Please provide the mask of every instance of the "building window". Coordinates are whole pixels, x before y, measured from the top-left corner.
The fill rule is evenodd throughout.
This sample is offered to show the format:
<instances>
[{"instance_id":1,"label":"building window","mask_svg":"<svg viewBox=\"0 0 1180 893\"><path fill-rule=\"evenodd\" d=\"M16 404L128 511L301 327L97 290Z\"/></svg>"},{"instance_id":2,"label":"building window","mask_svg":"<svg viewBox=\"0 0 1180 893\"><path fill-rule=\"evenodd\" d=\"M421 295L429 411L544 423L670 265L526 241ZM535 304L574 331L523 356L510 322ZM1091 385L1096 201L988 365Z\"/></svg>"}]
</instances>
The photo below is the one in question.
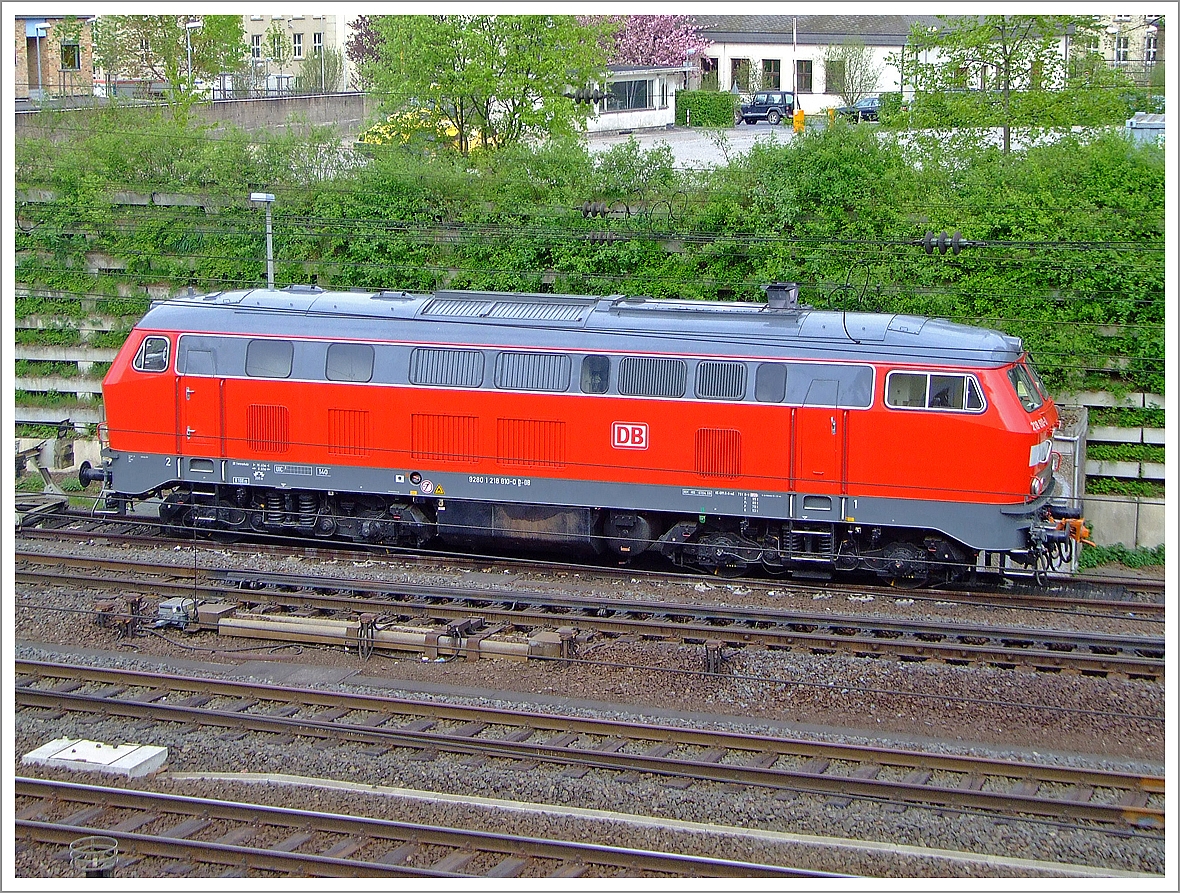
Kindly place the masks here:
<instances>
[{"instance_id":1,"label":"building window","mask_svg":"<svg viewBox=\"0 0 1180 893\"><path fill-rule=\"evenodd\" d=\"M720 90L718 68L719 62L718 58L706 56L701 59L701 72L702 76L701 85L702 89L709 90Z\"/></svg>"},{"instance_id":2,"label":"building window","mask_svg":"<svg viewBox=\"0 0 1180 893\"><path fill-rule=\"evenodd\" d=\"M81 66L80 61L80 49L78 43L65 43L61 45L61 70L74 71L80 70Z\"/></svg>"},{"instance_id":3,"label":"building window","mask_svg":"<svg viewBox=\"0 0 1180 893\"><path fill-rule=\"evenodd\" d=\"M668 89L668 79L664 77L659 78L660 90L660 108L665 109L668 107L669 90Z\"/></svg>"},{"instance_id":4,"label":"building window","mask_svg":"<svg viewBox=\"0 0 1180 893\"><path fill-rule=\"evenodd\" d=\"M1128 61L1129 57L1129 47L1130 37L1118 36L1115 42L1115 63L1124 63Z\"/></svg>"},{"instance_id":5,"label":"building window","mask_svg":"<svg viewBox=\"0 0 1180 893\"><path fill-rule=\"evenodd\" d=\"M604 111L615 111L645 109L653 108L650 81L646 80L612 82L604 98Z\"/></svg>"},{"instance_id":6,"label":"building window","mask_svg":"<svg viewBox=\"0 0 1180 893\"><path fill-rule=\"evenodd\" d=\"M323 32L313 32L313 54L317 56L321 54L323 50Z\"/></svg>"},{"instance_id":7,"label":"building window","mask_svg":"<svg viewBox=\"0 0 1180 893\"><path fill-rule=\"evenodd\" d=\"M825 87L824 91L826 94L837 95L844 93L846 85L846 61L841 59L828 59L825 63L824 69L825 75Z\"/></svg>"},{"instance_id":8,"label":"building window","mask_svg":"<svg viewBox=\"0 0 1180 893\"><path fill-rule=\"evenodd\" d=\"M1158 39L1156 33L1150 33L1145 36L1144 57L1144 61L1149 64L1154 64L1157 60Z\"/></svg>"},{"instance_id":9,"label":"building window","mask_svg":"<svg viewBox=\"0 0 1180 893\"><path fill-rule=\"evenodd\" d=\"M796 65L796 93L813 93L813 62L810 60L797 60Z\"/></svg>"},{"instance_id":10,"label":"building window","mask_svg":"<svg viewBox=\"0 0 1180 893\"><path fill-rule=\"evenodd\" d=\"M262 56L262 35L256 34L251 36L251 57L255 60L260 60Z\"/></svg>"},{"instance_id":11,"label":"building window","mask_svg":"<svg viewBox=\"0 0 1180 893\"><path fill-rule=\"evenodd\" d=\"M293 41L293 58L298 60L303 58L303 33L296 33L292 35Z\"/></svg>"},{"instance_id":12,"label":"building window","mask_svg":"<svg viewBox=\"0 0 1180 893\"><path fill-rule=\"evenodd\" d=\"M781 85L781 60L775 59L764 59L762 62L762 78L761 89L772 90L780 89Z\"/></svg>"},{"instance_id":13,"label":"building window","mask_svg":"<svg viewBox=\"0 0 1180 893\"><path fill-rule=\"evenodd\" d=\"M731 60L731 85L736 86L739 91L747 93L750 89L750 59L736 58Z\"/></svg>"}]
</instances>

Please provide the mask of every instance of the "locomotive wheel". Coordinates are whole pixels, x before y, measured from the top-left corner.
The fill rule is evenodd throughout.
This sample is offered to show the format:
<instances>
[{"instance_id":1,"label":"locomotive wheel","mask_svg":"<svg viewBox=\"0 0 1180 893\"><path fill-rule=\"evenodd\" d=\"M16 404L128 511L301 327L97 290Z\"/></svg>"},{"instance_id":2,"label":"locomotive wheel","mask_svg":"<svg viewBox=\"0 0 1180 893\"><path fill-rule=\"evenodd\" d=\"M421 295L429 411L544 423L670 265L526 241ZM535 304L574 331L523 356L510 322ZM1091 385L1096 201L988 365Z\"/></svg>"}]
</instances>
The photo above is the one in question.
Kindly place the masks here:
<instances>
[{"instance_id":1,"label":"locomotive wheel","mask_svg":"<svg viewBox=\"0 0 1180 893\"><path fill-rule=\"evenodd\" d=\"M890 585L900 588L910 589L920 587L926 584L929 578L929 565L921 548L911 543L893 542L883 549L883 566L882 575L889 579Z\"/></svg>"}]
</instances>

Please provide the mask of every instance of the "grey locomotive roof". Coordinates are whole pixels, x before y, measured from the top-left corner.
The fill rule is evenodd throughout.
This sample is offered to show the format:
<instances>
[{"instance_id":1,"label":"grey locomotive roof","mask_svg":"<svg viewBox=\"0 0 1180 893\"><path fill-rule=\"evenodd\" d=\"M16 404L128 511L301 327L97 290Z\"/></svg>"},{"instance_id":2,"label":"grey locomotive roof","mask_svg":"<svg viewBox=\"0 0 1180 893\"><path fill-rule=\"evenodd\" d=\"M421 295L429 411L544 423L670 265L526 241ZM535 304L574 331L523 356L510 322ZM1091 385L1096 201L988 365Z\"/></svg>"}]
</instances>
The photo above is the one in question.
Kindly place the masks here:
<instances>
[{"instance_id":1,"label":"grey locomotive roof","mask_svg":"<svg viewBox=\"0 0 1180 893\"><path fill-rule=\"evenodd\" d=\"M428 295L399 292L330 292L307 286L290 286L281 290L258 289L183 296L155 303L139 327L196 332L317 338L359 339L564 350L575 352L632 351L677 354L947 363L990 367L1015 361L1022 353L1021 339L995 331L917 316L855 312L774 309L763 303L711 302L663 299L487 292L439 291Z\"/></svg>"}]
</instances>

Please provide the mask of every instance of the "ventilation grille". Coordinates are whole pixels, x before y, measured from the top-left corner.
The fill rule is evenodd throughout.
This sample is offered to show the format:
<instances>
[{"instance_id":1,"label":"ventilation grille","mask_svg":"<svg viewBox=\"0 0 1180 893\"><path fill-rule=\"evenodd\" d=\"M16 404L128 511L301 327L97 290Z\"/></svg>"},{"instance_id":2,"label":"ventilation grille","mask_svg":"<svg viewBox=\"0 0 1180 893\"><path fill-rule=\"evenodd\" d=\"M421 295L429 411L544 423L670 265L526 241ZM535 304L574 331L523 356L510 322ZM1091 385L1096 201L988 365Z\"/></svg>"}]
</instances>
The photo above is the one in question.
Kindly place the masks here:
<instances>
[{"instance_id":1,"label":"ventilation grille","mask_svg":"<svg viewBox=\"0 0 1180 893\"><path fill-rule=\"evenodd\" d=\"M459 318L482 317L493 307L495 302L489 301L461 300L433 300L426 305L420 315L425 316Z\"/></svg>"},{"instance_id":2,"label":"ventilation grille","mask_svg":"<svg viewBox=\"0 0 1180 893\"><path fill-rule=\"evenodd\" d=\"M737 478L741 472L741 436L739 431L732 429L719 429L703 428L698 430L695 440L695 463L697 473L704 477L717 478Z\"/></svg>"},{"instance_id":3,"label":"ventilation grille","mask_svg":"<svg viewBox=\"0 0 1180 893\"><path fill-rule=\"evenodd\" d=\"M416 348L411 353L409 377L411 382L418 385L437 385L453 387L480 387L483 379L483 354L478 351L442 349Z\"/></svg>"},{"instance_id":4,"label":"ventilation grille","mask_svg":"<svg viewBox=\"0 0 1180 893\"><path fill-rule=\"evenodd\" d=\"M701 398L716 399L741 400L745 397L747 374L746 367L743 363L724 361L703 361L697 366L696 396Z\"/></svg>"},{"instance_id":5,"label":"ventilation grille","mask_svg":"<svg viewBox=\"0 0 1180 893\"><path fill-rule=\"evenodd\" d=\"M327 452L332 455L347 457L363 457L369 455L368 440L368 412L359 410L343 410L329 409L328 414L328 439Z\"/></svg>"},{"instance_id":6,"label":"ventilation grille","mask_svg":"<svg viewBox=\"0 0 1180 893\"><path fill-rule=\"evenodd\" d=\"M686 365L683 360L645 357L625 357L621 360L619 375L619 392L625 395L663 397L682 397L685 391Z\"/></svg>"},{"instance_id":7,"label":"ventilation grille","mask_svg":"<svg viewBox=\"0 0 1180 893\"><path fill-rule=\"evenodd\" d=\"M413 414L411 418L411 433L412 455L415 459L442 461L473 461L477 459L477 417L466 416Z\"/></svg>"},{"instance_id":8,"label":"ventilation grille","mask_svg":"<svg viewBox=\"0 0 1180 893\"><path fill-rule=\"evenodd\" d=\"M495 375L495 383L498 388L521 390L564 391L569 387L571 368L570 358L565 355L502 352L497 356Z\"/></svg>"},{"instance_id":9,"label":"ventilation grille","mask_svg":"<svg viewBox=\"0 0 1180 893\"><path fill-rule=\"evenodd\" d=\"M270 405L252 404L247 407L246 422L247 439L250 449L257 452L282 454L288 451L290 439L289 424L289 411L287 407L279 405Z\"/></svg>"},{"instance_id":10,"label":"ventilation grille","mask_svg":"<svg viewBox=\"0 0 1180 893\"><path fill-rule=\"evenodd\" d=\"M548 302L502 301L439 298L428 302L420 313L425 317L514 319L522 319L567 322L579 322L589 304Z\"/></svg>"},{"instance_id":11,"label":"ventilation grille","mask_svg":"<svg viewBox=\"0 0 1180 893\"><path fill-rule=\"evenodd\" d=\"M565 465L565 422L516 419L499 419L497 430L497 458L500 464L514 466L548 467L559 468Z\"/></svg>"}]
</instances>

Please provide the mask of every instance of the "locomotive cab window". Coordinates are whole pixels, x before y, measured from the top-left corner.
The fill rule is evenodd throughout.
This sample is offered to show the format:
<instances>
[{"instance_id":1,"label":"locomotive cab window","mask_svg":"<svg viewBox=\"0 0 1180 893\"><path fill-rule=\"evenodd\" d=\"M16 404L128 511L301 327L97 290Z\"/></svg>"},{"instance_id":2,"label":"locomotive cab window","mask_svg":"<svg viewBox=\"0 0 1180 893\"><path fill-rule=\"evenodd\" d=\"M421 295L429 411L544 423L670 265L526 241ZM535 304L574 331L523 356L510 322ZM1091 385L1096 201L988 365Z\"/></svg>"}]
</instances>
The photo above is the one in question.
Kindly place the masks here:
<instances>
[{"instance_id":1,"label":"locomotive cab window","mask_svg":"<svg viewBox=\"0 0 1180 893\"><path fill-rule=\"evenodd\" d=\"M1008 371L1008 376L1017 395L1026 411L1031 412L1042 406L1043 400L1027 371L1022 365L1016 365Z\"/></svg>"},{"instance_id":2,"label":"locomotive cab window","mask_svg":"<svg viewBox=\"0 0 1180 893\"><path fill-rule=\"evenodd\" d=\"M580 386L583 393L592 394L604 394L608 392L610 381L610 358L605 356L585 356L582 363Z\"/></svg>"},{"instance_id":3,"label":"locomotive cab window","mask_svg":"<svg viewBox=\"0 0 1180 893\"><path fill-rule=\"evenodd\" d=\"M911 408L980 412L985 408L981 390L974 376L963 374L915 373L905 372L891 372L887 378L886 393L886 405L892 408Z\"/></svg>"},{"instance_id":4,"label":"locomotive cab window","mask_svg":"<svg viewBox=\"0 0 1180 893\"><path fill-rule=\"evenodd\" d=\"M328 346L326 361L326 378L332 381L355 382L368 382L372 380L374 361L374 351L372 346L367 344L333 343Z\"/></svg>"},{"instance_id":5,"label":"locomotive cab window","mask_svg":"<svg viewBox=\"0 0 1180 893\"><path fill-rule=\"evenodd\" d=\"M924 408L926 404L926 390L929 377L925 374L903 373L895 372L890 374L887 381L886 404L891 407L900 408Z\"/></svg>"},{"instance_id":6,"label":"locomotive cab window","mask_svg":"<svg viewBox=\"0 0 1180 893\"><path fill-rule=\"evenodd\" d=\"M253 377L278 378L289 378L292 371L293 343L285 340L273 340L255 339L248 343L246 353L246 375Z\"/></svg>"},{"instance_id":7,"label":"locomotive cab window","mask_svg":"<svg viewBox=\"0 0 1180 893\"><path fill-rule=\"evenodd\" d=\"M169 343L166 337L148 336L142 343L133 362L133 369L144 372L163 372L167 370L169 357Z\"/></svg>"}]
</instances>

